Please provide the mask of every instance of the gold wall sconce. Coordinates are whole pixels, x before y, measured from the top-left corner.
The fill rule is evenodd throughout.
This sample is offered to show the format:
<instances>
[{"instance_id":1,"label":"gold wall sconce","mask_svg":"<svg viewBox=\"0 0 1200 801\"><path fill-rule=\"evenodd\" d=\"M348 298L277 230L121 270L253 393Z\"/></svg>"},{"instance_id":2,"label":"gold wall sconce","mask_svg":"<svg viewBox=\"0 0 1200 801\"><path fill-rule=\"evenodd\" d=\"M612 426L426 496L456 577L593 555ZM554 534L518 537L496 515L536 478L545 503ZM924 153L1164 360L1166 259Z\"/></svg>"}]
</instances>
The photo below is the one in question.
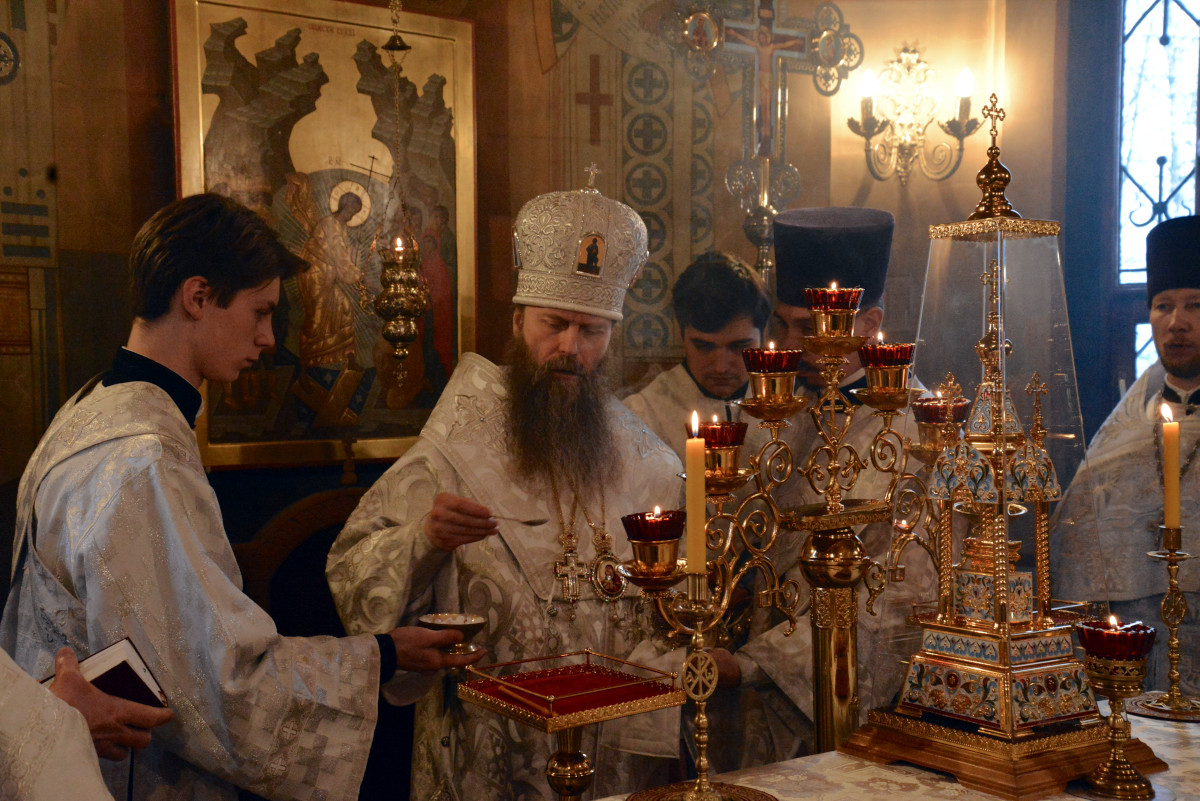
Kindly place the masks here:
<instances>
[{"instance_id":1,"label":"gold wall sconce","mask_svg":"<svg viewBox=\"0 0 1200 801\"><path fill-rule=\"evenodd\" d=\"M928 127L934 120L941 102L941 90L934 84L935 72L914 47L904 45L894 60L888 62L877 78L870 69L860 79L861 119L849 118L847 123L850 130L865 139L865 156L869 172L874 179L885 182L895 175L905 187L915 168L933 181L942 181L954 174L962 160L964 139L978 130L982 122L971 116L970 107L974 81L969 68L964 68L956 83L956 116L936 123L942 131L957 142L956 147L946 140L931 144L926 137Z\"/></svg>"}]
</instances>

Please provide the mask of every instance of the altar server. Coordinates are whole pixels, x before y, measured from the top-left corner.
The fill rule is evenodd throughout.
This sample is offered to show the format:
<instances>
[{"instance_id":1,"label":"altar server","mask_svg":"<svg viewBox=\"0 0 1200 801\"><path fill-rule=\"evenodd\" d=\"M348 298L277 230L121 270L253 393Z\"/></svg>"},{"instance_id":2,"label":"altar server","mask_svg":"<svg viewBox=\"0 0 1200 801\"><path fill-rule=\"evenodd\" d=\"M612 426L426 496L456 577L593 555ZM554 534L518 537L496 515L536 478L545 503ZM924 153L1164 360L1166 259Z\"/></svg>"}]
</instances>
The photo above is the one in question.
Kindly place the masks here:
<instances>
[{"instance_id":1,"label":"altar server","mask_svg":"<svg viewBox=\"0 0 1200 801\"><path fill-rule=\"evenodd\" d=\"M282 281L306 266L282 246L266 223L245 207L220 195L202 194L177 200L152 216L135 238L130 261L135 318L128 341L108 371L89 382L56 415L29 462L19 488L14 580L0 629L0 642L23 669L35 676L49 675L60 646L86 655L128 636L160 683L174 716L133 762L106 762L102 767L113 795L143 799L236 799L238 786L273 799L356 799L376 719L378 686L400 668L430 671L480 658L449 656L438 649L460 639L457 633L416 629L381 630L381 636L283 638L267 614L245 595L215 495L206 478L192 426L201 407L200 382L232 382L273 343L272 320ZM397 672L406 689L415 694L428 686Z\"/></svg>"},{"instance_id":2,"label":"altar server","mask_svg":"<svg viewBox=\"0 0 1200 801\"><path fill-rule=\"evenodd\" d=\"M1145 554L1162 547L1158 528L1164 521L1162 405L1166 403L1179 427L1179 517L1183 532L1182 551L1195 554L1200 546L1200 471L1195 464L1200 446L1200 231L1200 216L1190 216L1163 221L1148 234L1146 245L1147 295L1154 344L1159 357L1132 385L1092 439L1087 454L1056 513L1052 526L1052 578L1055 597L1072 600L1107 601L1122 623L1140 620L1160 630L1148 667L1147 689L1167 689L1167 634L1160 606L1168 581L1165 565ZM1181 687L1186 694L1200 695L1200 572L1185 562L1177 574L1189 610L1179 630Z\"/></svg>"}]
</instances>

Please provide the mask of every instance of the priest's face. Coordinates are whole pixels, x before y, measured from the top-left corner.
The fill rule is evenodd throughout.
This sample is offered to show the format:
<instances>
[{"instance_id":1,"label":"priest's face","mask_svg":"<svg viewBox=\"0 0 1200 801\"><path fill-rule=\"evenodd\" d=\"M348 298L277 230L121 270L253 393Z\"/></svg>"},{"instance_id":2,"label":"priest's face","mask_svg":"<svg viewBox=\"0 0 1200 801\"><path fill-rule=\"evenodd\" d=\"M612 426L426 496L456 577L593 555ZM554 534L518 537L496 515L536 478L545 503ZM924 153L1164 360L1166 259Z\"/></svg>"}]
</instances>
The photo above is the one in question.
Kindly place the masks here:
<instances>
[{"instance_id":1,"label":"priest's face","mask_svg":"<svg viewBox=\"0 0 1200 801\"><path fill-rule=\"evenodd\" d=\"M579 312L532 306L519 308L514 312L513 325L514 337L524 342L536 364L540 366L553 363L552 375L560 381L573 381L581 374L592 374L607 351L613 329L613 321L599 316Z\"/></svg>"},{"instance_id":2,"label":"priest's face","mask_svg":"<svg viewBox=\"0 0 1200 801\"><path fill-rule=\"evenodd\" d=\"M778 302L773 312L772 321L776 347L780 349L803 349L801 339L814 333L810 311L805 307L794 306ZM879 331L883 316L883 309L877 305L859 311L855 318L852 335L872 337ZM798 376L801 383L810 388L819 388L821 384L819 356L806 351L802 357L801 369ZM847 356L848 363L843 367L847 376L861 369L861 360L855 351Z\"/></svg>"},{"instance_id":3,"label":"priest's face","mask_svg":"<svg viewBox=\"0 0 1200 801\"><path fill-rule=\"evenodd\" d=\"M211 296L204 304L204 312L197 335L197 366L202 377L212 381L235 382L242 371L252 366L264 350L273 347L275 342L272 326L272 318L280 297L280 279L276 278L259 287L244 289L237 292L227 307L220 307Z\"/></svg>"},{"instance_id":4,"label":"priest's face","mask_svg":"<svg viewBox=\"0 0 1200 801\"><path fill-rule=\"evenodd\" d=\"M1200 289L1181 288L1163 291L1156 294L1151 302L1150 315L1153 337L1159 356L1167 372L1187 390L1200 386Z\"/></svg>"},{"instance_id":5,"label":"priest's face","mask_svg":"<svg viewBox=\"0 0 1200 801\"><path fill-rule=\"evenodd\" d=\"M736 318L717 331L710 333L702 332L692 326L685 326L682 330L686 363L691 374L699 385L708 395L727 400L744 387L749 378L742 355L743 349L760 347L762 340L762 331L755 327L749 314Z\"/></svg>"},{"instance_id":6,"label":"priest's face","mask_svg":"<svg viewBox=\"0 0 1200 801\"><path fill-rule=\"evenodd\" d=\"M600 367L603 347L595 354L597 343L565 346L578 338L577 324L556 313L537 323L534 329L537 351L524 334L532 323L530 313L551 310L527 308L523 316L519 311L514 326L520 333L512 339L505 356L508 396L507 402L509 443L517 469L523 478L558 482L559 488L569 484L582 489L600 487L615 477L620 469L608 406L612 396ZM559 329L555 334L546 334L542 326Z\"/></svg>"}]
</instances>

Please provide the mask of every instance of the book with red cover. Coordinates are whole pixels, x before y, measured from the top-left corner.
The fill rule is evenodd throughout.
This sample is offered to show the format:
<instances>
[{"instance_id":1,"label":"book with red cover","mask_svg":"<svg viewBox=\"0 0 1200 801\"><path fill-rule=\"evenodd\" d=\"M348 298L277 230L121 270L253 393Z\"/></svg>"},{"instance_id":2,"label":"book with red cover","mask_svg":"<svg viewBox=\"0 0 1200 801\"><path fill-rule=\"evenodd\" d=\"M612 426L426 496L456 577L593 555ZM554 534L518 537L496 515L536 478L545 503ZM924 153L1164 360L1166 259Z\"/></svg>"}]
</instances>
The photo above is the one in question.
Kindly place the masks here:
<instances>
[{"instance_id":1,"label":"book with red cover","mask_svg":"<svg viewBox=\"0 0 1200 801\"><path fill-rule=\"evenodd\" d=\"M125 638L79 661L82 676L105 693L149 706L167 707L166 697L152 673L129 638ZM48 688L55 677L53 675L42 681Z\"/></svg>"}]
</instances>

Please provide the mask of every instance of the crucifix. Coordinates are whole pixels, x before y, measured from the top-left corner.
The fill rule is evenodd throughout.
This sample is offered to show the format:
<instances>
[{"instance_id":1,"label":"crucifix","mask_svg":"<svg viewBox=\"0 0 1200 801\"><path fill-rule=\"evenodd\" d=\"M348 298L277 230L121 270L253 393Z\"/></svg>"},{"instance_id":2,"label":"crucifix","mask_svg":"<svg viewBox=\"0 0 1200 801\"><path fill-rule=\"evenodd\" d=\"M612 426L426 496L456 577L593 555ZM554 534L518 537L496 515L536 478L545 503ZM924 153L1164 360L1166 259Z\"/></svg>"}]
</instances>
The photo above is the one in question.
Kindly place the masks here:
<instances>
[{"instance_id":1,"label":"crucifix","mask_svg":"<svg viewBox=\"0 0 1200 801\"><path fill-rule=\"evenodd\" d=\"M784 58L796 59L808 52L809 39L798 31L777 31L775 27L774 0L761 0L756 27L747 27L725 24L725 45L734 52L752 52L755 60L754 76L755 80L754 104L752 109L755 140L754 155L771 157L777 150L775 141L776 121L781 106L785 101L785 89L779 78Z\"/></svg>"},{"instance_id":2,"label":"crucifix","mask_svg":"<svg viewBox=\"0 0 1200 801\"><path fill-rule=\"evenodd\" d=\"M757 0L754 20L741 25L723 22L723 46L730 54L751 56L744 69L743 92L743 159L731 164L726 174L726 185L747 215L743 228L758 252L755 268L770 287L773 270L771 221L777 209L785 207L800 194L799 171L786 158L787 74L811 72L817 93L827 96L835 95L843 79L862 62L863 50L861 40L849 30L839 9L832 3L821 3L814 19L789 19L781 26L777 17L776 0Z\"/></svg>"},{"instance_id":3,"label":"crucifix","mask_svg":"<svg viewBox=\"0 0 1200 801\"><path fill-rule=\"evenodd\" d=\"M587 567L578 561L577 553L573 549L566 551L561 559L556 561L554 567L554 575L561 582L564 601L573 603L579 600L581 596L579 581L587 577L588 573Z\"/></svg>"}]
</instances>

